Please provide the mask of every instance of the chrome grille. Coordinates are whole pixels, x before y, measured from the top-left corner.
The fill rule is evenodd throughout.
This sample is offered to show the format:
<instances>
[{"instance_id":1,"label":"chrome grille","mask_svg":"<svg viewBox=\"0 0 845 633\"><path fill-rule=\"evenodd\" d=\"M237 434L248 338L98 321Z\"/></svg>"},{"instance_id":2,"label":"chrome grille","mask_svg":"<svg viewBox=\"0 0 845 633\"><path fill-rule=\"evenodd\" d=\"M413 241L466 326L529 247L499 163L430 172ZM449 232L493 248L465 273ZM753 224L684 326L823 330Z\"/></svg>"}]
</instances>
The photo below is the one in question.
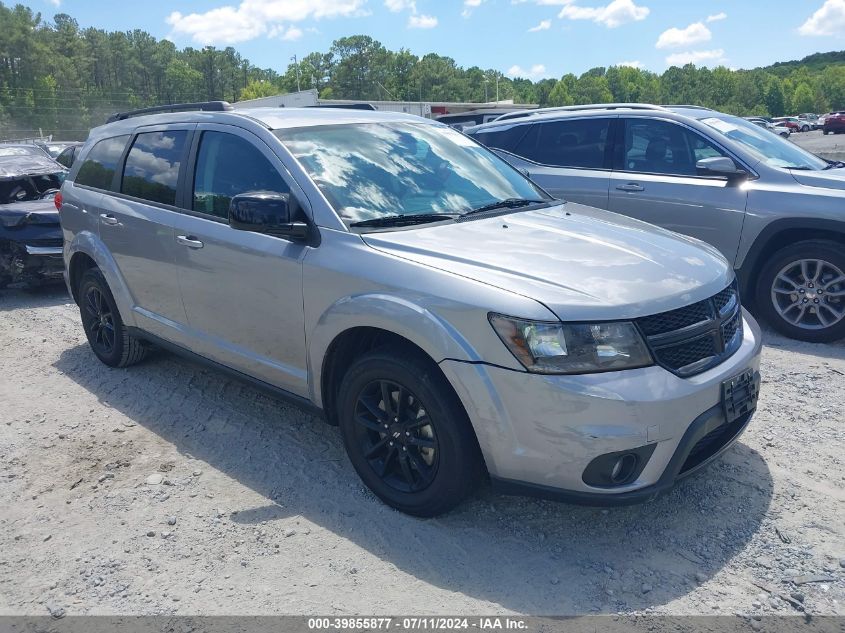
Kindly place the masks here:
<instances>
[{"instance_id":1,"label":"chrome grille","mask_svg":"<svg viewBox=\"0 0 845 633\"><path fill-rule=\"evenodd\" d=\"M700 373L718 364L736 352L742 342L742 317L737 285L734 283L710 298L679 309L638 319L637 323L647 342L657 363L679 376L686 377Z\"/></svg>"}]
</instances>

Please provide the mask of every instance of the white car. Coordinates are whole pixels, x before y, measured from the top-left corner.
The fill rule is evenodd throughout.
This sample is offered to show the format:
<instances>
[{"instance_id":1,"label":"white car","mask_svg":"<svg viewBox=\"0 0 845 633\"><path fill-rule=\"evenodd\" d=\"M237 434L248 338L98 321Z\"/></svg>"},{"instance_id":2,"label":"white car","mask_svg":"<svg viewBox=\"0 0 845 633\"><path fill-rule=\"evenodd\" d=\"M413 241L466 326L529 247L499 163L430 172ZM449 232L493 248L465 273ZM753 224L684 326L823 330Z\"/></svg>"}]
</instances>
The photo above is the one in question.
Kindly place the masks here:
<instances>
[{"instance_id":1,"label":"white car","mask_svg":"<svg viewBox=\"0 0 845 633\"><path fill-rule=\"evenodd\" d=\"M783 123L778 123L772 127L770 131L780 136L785 138L789 138L792 132L792 130Z\"/></svg>"}]
</instances>

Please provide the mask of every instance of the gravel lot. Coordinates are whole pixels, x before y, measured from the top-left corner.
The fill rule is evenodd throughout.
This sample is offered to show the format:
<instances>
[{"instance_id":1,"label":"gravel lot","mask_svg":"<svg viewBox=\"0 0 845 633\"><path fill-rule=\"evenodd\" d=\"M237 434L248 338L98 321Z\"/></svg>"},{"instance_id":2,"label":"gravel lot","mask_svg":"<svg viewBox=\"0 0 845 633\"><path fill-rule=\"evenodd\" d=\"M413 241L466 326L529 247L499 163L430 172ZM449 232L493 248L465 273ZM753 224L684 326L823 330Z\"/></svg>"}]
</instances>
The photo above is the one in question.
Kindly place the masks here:
<instances>
[{"instance_id":1,"label":"gravel lot","mask_svg":"<svg viewBox=\"0 0 845 633\"><path fill-rule=\"evenodd\" d=\"M388 509L363 488L345 456L336 429L228 377L161 352L129 370L111 370L98 363L85 344L76 309L62 290L0 291L0 584L0 614L426 614L583 613L760 614L780 613L845 614L845 344L803 345L767 332L761 407L743 439L723 458L664 497L647 505L605 510L493 495L487 490L445 517L421 521Z\"/></svg>"},{"instance_id":2,"label":"gravel lot","mask_svg":"<svg viewBox=\"0 0 845 633\"><path fill-rule=\"evenodd\" d=\"M845 160L845 136L841 135L831 134L825 136L820 129L805 133L796 133L791 135L790 138L793 142L811 152L831 160Z\"/></svg>"}]
</instances>

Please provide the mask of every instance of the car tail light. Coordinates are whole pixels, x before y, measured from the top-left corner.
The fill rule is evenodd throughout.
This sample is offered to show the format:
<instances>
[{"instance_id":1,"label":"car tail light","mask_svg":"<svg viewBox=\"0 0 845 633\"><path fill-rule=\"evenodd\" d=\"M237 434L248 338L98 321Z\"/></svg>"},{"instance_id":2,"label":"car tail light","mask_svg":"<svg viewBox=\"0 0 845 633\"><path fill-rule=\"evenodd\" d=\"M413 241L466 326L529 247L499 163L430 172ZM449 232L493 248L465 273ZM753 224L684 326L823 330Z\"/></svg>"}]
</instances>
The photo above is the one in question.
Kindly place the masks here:
<instances>
[{"instance_id":1,"label":"car tail light","mask_svg":"<svg viewBox=\"0 0 845 633\"><path fill-rule=\"evenodd\" d=\"M54 199L54 204L56 208L59 213L61 211L62 201L62 194L63 193L59 192L55 194Z\"/></svg>"}]
</instances>

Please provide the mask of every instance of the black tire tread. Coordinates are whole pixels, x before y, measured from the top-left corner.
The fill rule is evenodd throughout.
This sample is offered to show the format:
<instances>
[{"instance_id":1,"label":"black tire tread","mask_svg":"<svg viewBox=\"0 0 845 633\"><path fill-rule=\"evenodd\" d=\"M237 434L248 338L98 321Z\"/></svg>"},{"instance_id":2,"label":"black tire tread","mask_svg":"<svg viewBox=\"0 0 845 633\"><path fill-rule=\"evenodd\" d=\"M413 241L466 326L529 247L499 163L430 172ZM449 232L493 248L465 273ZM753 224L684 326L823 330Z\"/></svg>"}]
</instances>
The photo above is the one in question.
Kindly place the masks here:
<instances>
[{"instance_id":1,"label":"black tire tread","mask_svg":"<svg viewBox=\"0 0 845 633\"><path fill-rule=\"evenodd\" d=\"M116 341L121 341L121 353L119 358L109 362L101 358L100 360L110 366L118 368L125 368L140 362L146 357L149 351L149 345L141 339L129 333L118 310L107 281L99 268L94 267L85 271L80 278L78 289L78 296L82 297L82 289L89 280L94 281L107 296L112 305L116 321Z\"/></svg>"},{"instance_id":2,"label":"black tire tread","mask_svg":"<svg viewBox=\"0 0 845 633\"><path fill-rule=\"evenodd\" d=\"M788 337L808 342L821 343L833 342L845 336L845 319L834 326L820 330L805 330L785 322L776 312L770 298L771 282L778 269L785 265L788 258L817 257L824 252L824 257L845 270L845 249L841 243L822 239L812 239L797 242L782 248L771 255L760 270L754 301L756 309L760 315L764 319L778 332Z\"/></svg>"},{"instance_id":3,"label":"black tire tread","mask_svg":"<svg viewBox=\"0 0 845 633\"><path fill-rule=\"evenodd\" d=\"M337 401L338 405L346 401L344 393L349 378L375 364L395 364L402 367L438 396L450 422L458 435L462 450L462 476L450 478L445 482L446 489L438 496L424 505L397 503L395 499L387 498L376 490L370 489L387 504L405 513L422 517L433 517L449 511L473 493L484 478L486 471L480 449L474 431L464 408L451 386L433 361L412 349L390 349L382 347L363 355L350 366L341 382ZM339 410L338 415L343 432L343 413ZM348 450L350 445L343 438Z\"/></svg>"}]
</instances>

